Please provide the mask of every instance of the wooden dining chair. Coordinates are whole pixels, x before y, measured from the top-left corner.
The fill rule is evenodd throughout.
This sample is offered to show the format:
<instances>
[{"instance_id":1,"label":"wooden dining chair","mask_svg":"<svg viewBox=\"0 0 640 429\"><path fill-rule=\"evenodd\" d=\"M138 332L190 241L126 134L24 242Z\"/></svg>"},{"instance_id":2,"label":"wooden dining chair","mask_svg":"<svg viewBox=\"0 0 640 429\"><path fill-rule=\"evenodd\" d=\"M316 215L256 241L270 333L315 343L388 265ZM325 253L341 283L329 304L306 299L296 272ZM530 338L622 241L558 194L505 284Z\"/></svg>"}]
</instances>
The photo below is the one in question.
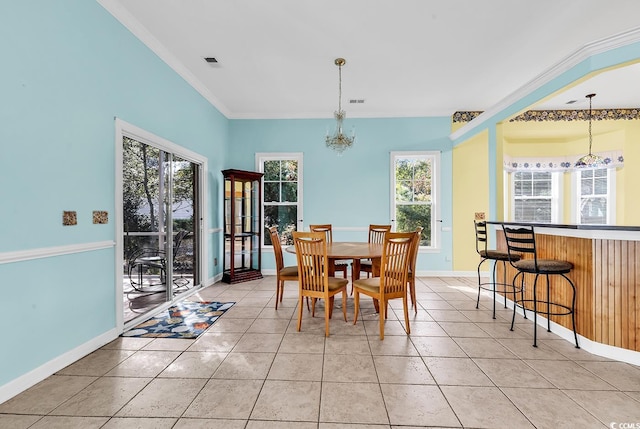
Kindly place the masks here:
<instances>
[{"instance_id":1,"label":"wooden dining chair","mask_svg":"<svg viewBox=\"0 0 640 429\"><path fill-rule=\"evenodd\" d=\"M276 292L275 309L278 310L278 302L282 302L284 290L284 283L287 281L298 281L298 266L284 266L283 253L280 239L278 234L278 230L277 226L271 226L269 230L271 241L274 251L276 266L276 273L277 277Z\"/></svg>"},{"instance_id":2,"label":"wooden dining chair","mask_svg":"<svg viewBox=\"0 0 640 429\"><path fill-rule=\"evenodd\" d=\"M410 334L410 328L408 314L407 294L408 272L411 249L417 237L415 232L404 233L394 232L387 232L385 236L381 261L381 270L380 277L365 278L354 281L354 303L355 307L354 324L356 324L359 310L359 298L361 293L371 297L379 302L380 339L384 340L384 326L386 317L388 300L402 298L403 304L404 316L407 334Z\"/></svg>"},{"instance_id":3,"label":"wooden dining chair","mask_svg":"<svg viewBox=\"0 0 640 429\"><path fill-rule=\"evenodd\" d=\"M409 260L408 279L409 292L411 300L412 305L416 315L418 309L415 289L416 277L416 271L417 259L423 228L424 227L418 227L415 232L416 238L411 249Z\"/></svg>"},{"instance_id":4,"label":"wooden dining chair","mask_svg":"<svg viewBox=\"0 0 640 429\"><path fill-rule=\"evenodd\" d=\"M379 225L369 224L368 243L372 243L381 244L384 242L384 237L385 233L391 231L391 225ZM371 259L362 259L360 262L360 272L367 272L367 278L373 275L373 264Z\"/></svg>"},{"instance_id":5,"label":"wooden dining chair","mask_svg":"<svg viewBox=\"0 0 640 429\"><path fill-rule=\"evenodd\" d=\"M294 231L293 235L299 271L299 301L297 330L301 331L303 300L305 296L313 299L315 309L315 299L323 299L325 304L325 336L329 337L329 320L332 315L335 294L342 293L342 306L345 323L347 319L346 311L347 303L347 279L328 276L328 264L326 236L324 232L300 232Z\"/></svg>"},{"instance_id":6,"label":"wooden dining chair","mask_svg":"<svg viewBox=\"0 0 640 429\"><path fill-rule=\"evenodd\" d=\"M309 226L311 232L323 232L325 235L327 243L332 243L332 224L316 224ZM343 260L334 260L333 263L334 273L339 271L343 273L344 278L347 278L348 266L351 261Z\"/></svg>"}]
</instances>

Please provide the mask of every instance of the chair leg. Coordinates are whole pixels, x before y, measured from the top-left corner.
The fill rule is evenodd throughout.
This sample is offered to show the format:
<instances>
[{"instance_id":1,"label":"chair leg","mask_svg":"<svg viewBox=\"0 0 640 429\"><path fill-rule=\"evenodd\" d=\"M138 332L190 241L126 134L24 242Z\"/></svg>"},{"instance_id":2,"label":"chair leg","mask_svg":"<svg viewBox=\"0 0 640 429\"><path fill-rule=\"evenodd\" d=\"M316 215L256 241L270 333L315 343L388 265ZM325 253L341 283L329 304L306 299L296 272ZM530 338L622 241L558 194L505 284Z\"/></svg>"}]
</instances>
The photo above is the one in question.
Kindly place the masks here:
<instances>
[{"instance_id":1,"label":"chair leg","mask_svg":"<svg viewBox=\"0 0 640 429\"><path fill-rule=\"evenodd\" d=\"M481 282L482 284L480 270L481 266L486 259L481 259L481 260L477 267L478 281L478 291L477 298L476 309L480 308L479 307L479 302L481 291Z\"/></svg>"},{"instance_id":2,"label":"chair leg","mask_svg":"<svg viewBox=\"0 0 640 429\"><path fill-rule=\"evenodd\" d=\"M343 304L342 304L344 319L346 323L347 321L347 298L346 287L344 291L343 289L342 296Z\"/></svg>"},{"instance_id":3,"label":"chair leg","mask_svg":"<svg viewBox=\"0 0 640 429\"><path fill-rule=\"evenodd\" d=\"M333 297L330 297L329 300L331 302L325 302L326 306L330 307L328 309L325 308L325 336L328 337L329 335L329 320L331 317L331 312L333 301Z\"/></svg>"},{"instance_id":4,"label":"chair leg","mask_svg":"<svg viewBox=\"0 0 640 429\"><path fill-rule=\"evenodd\" d=\"M569 283L572 288L572 304L571 309L572 325L573 329L576 348L580 348L578 341L576 329L575 318L575 310L576 292L575 287L573 283L569 278L564 275L563 276Z\"/></svg>"},{"instance_id":5,"label":"chair leg","mask_svg":"<svg viewBox=\"0 0 640 429\"><path fill-rule=\"evenodd\" d=\"M506 263L503 259L502 263L503 265L503 275L504 295L504 306L505 310L507 308L506 299L507 290L506 275L506 271L507 271L506 267Z\"/></svg>"},{"instance_id":6,"label":"chair leg","mask_svg":"<svg viewBox=\"0 0 640 429\"><path fill-rule=\"evenodd\" d=\"M312 302L311 307L312 317L315 317L315 312L316 298L312 298Z\"/></svg>"},{"instance_id":7,"label":"chair leg","mask_svg":"<svg viewBox=\"0 0 640 429\"><path fill-rule=\"evenodd\" d=\"M496 312L496 271L497 261L493 261L492 280L492 286L493 292L492 290L493 296L493 319L496 319L495 310Z\"/></svg>"},{"instance_id":8,"label":"chair leg","mask_svg":"<svg viewBox=\"0 0 640 429\"><path fill-rule=\"evenodd\" d=\"M415 314L417 314L417 302L415 288L415 278L413 278L409 280L409 287L411 300L412 306L414 309Z\"/></svg>"},{"instance_id":9,"label":"chair leg","mask_svg":"<svg viewBox=\"0 0 640 429\"><path fill-rule=\"evenodd\" d=\"M303 304L303 298L301 295L299 299L298 312L298 316L297 331L299 332L301 329L302 316L303 312L302 308Z\"/></svg>"},{"instance_id":10,"label":"chair leg","mask_svg":"<svg viewBox=\"0 0 640 429\"><path fill-rule=\"evenodd\" d=\"M357 290L355 290L354 299L354 326L357 322L359 309L359 294Z\"/></svg>"},{"instance_id":11,"label":"chair leg","mask_svg":"<svg viewBox=\"0 0 640 429\"><path fill-rule=\"evenodd\" d=\"M408 305L406 297L406 295L402 297L403 301L404 317L405 319L406 331L408 335L411 333L410 328L408 313Z\"/></svg>"},{"instance_id":12,"label":"chair leg","mask_svg":"<svg viewBox=\"0 0 640 429\"><path fill-rule=\"evenodd\" d=\"M513 286L514 300L514 304L511 324L510 331L514 330L515 317L517 308L518 306L518 302L516 292L516 283L519 276L521 276L521 301L525 319L526 319L526 311L524 305L524 296L523 292L524 282L524 276L523 272L518 272L514 277L512 281Z\"/></svg>"},{"instance_id":13,"label":"chair leg","mask_svg":"<svg viewBox=\"0 0 640 429\"><path fill-rule=\"evenodd\" d=\"M276 293L275 306L276 311L278 308L278 303L280 295L280 290L281 286L280 281L277 281Z\"/></svg>"},{"instance_id":14,"label":"chair leg","mask_svg":"<svg viewBox=\"0 0 640 429\"><path fill-rule=\"evenodd\" d=\"M328 300L330 302L326 303L328 307L325 312L328 312L329 318L332 318L332 314L334 305L334 296L330 296Z\"/></svg>"},{"instance_id":15,"label":"chair leg","mask_svg":"<svg viewBox=\"0 0 640 429\"><path fill-rule=\"evenodd\" d=\"M380 339L383 340L384 338L384 326L386 315L387 306L387 302L386 301L382 301L381 303L380 301L379 312L379 321L380 327L379 325L380 333Z\"/></svg>"},{"instance_id":16,"label":"chair leg","mask_svg":"<svg viewBox=\"0 0 640 429\"><path fill-rule=\"evenodd\" d=\"M539 274L536 274L534 281L533 292L534 314L534 342L533 347L537 347L537 293L537 282Z\"/></svg>"},{"instance_id":17,"label":"chair leg","mask_svg":"<svg viewBox=\"0 0 640 429\"><path fill-rule=\"evenodd\" d=\"M549 276L547 273L546 277L547 285L546 293L547 293L546 297L547 311L547 320L548 324L547 331L551 333L550 324L550 291Z\"/></svg>"}]
</instances>

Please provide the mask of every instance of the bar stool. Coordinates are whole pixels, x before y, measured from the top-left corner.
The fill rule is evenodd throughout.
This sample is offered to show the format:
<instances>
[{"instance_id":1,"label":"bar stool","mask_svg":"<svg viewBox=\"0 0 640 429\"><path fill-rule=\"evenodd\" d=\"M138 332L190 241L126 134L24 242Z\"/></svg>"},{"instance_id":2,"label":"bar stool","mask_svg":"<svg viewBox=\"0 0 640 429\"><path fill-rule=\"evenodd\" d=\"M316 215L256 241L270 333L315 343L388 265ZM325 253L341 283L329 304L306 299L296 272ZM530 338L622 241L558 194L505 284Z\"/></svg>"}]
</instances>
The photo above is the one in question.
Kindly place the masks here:
<instances>
[{"instance_id":1,"label":"bar stool","mask_svg":"<svg viewBox=\"0 0 640 429\"><path fill-rule=\"evenodd\" d=\"M521 299L514 301L514 310L512 318L511 331L513 328L515 319L516 307L522 307L525 319L527 308L525 303L532 302L534 315L534 341L533 346L537 348L537 317L539 304L547 309L539 312L547 315L547 331L551 333L550 324L550 315L559 316L570 315L572 319L572 324L576 348L579 348L575 322L575 312L576 290L574 284L566 275L573 269L573 264L567 261L551 259L538 259L534 230L534 226L503 226L508 251L511 265L518 271L513 281L515 286L517 277L521 275ZM550 275L558 275L565 279L571 289L571 305L563 303L550 301L550 293L551 289L549 279ZM532 299L524 299L524 280L525 274L534 274ZM546 297L545 301L540 301L537 294L537 283L539 275L544 275L546 279ZM516 260L512 255L517 255L521 257ZM531 257L524 258L525 254ZM553 306L554 311L550 311Z\"/></svg>"},{"instance_id":2,"label":"bar stool","mask_svg":"<svg viewBox=\"0 0 640 429\"><path fill-rule=\"evenodd\" d=\"M520 289L513 283L507 283L506 278L506 264L509 260L509 253L504 251L488 249L487 225L485 221L480 221L474 220L476 239L476 250L481 259L477 267L478 277L478 292L476 308L479 308L479 302L481 290L486 290L493 293L493 319L496 319L495 310L496 312L496 293L500 293L504 295L505 302L503 307L507 308L506 301L506 293L513 293L513 301L516 302L516 293ZM488 260L493 261L492 282L482 282L480 271L482 264ZM496 283L496 269L498 262L502 262L503 268L503 283ZM519 255L513 255L514 260L519 260Z\"/></svg>"}]
</instances>

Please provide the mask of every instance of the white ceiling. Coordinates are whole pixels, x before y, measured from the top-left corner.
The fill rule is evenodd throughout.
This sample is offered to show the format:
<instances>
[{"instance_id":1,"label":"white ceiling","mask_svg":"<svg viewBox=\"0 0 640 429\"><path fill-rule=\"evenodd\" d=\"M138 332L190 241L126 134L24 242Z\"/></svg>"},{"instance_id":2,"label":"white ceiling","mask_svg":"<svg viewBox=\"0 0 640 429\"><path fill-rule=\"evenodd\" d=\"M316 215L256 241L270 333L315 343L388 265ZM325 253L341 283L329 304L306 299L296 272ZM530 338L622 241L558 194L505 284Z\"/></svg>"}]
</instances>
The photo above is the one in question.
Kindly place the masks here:
<instances>
[{"instance_id":1,"label":"white ceiling","mask_svg":"<svg viewBox=\"0 0 640 429\"><path fill-rule=\"evenodd\" d=\"M229 118L330 118L338 103L338 70L334 63L335 57L344 57L348 63L343 67L343 107L349 117L447 116L458 110L486 110L588 44L640 26L640 0L482 0L116 0L97 0ZM632 91L618 76L614 81L622 90L614 100L604 81L579 87L572 93L545 102L540 108L570 108L563 103L595 91L594 108L640 106L640 71L636 66L624 76L635 81ZM213 66L205 62L203 57L215 57L219 62ZM349 99L365 99L363 104L350 104ZM619 102L625 105L605 106Z\"/></svg>"}]
</instances>

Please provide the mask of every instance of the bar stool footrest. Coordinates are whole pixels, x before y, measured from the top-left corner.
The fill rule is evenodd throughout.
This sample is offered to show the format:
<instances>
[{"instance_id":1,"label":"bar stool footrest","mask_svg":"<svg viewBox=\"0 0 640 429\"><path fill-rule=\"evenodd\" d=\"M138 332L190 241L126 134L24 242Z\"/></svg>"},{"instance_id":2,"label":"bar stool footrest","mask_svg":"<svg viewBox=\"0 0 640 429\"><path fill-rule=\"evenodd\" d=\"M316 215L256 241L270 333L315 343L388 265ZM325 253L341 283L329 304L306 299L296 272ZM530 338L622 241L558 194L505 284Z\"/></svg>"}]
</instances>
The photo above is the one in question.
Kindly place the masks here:
<instances>
[{"instance_id":1,"label":"bar stool footrest","mask_svg":"<svg viewBox=\"0 0 640 429\"><path fill-rule=\"evenodd\" d=\"M540 305L549 306L559 307L565 309L565 312L548 312L539 308L537 310L538 314L561 316L566 315L570 315L574 312L571 307L563 304L557 303L552 302L548 303L545 301L538 301L531 299L527 299L523 300L518 300L514 303L517 307L522 308L529 311L534 311L534 309L527 307L522 304L527 303L532 303L536 302Z\"/></svg>"}]
</instances>

